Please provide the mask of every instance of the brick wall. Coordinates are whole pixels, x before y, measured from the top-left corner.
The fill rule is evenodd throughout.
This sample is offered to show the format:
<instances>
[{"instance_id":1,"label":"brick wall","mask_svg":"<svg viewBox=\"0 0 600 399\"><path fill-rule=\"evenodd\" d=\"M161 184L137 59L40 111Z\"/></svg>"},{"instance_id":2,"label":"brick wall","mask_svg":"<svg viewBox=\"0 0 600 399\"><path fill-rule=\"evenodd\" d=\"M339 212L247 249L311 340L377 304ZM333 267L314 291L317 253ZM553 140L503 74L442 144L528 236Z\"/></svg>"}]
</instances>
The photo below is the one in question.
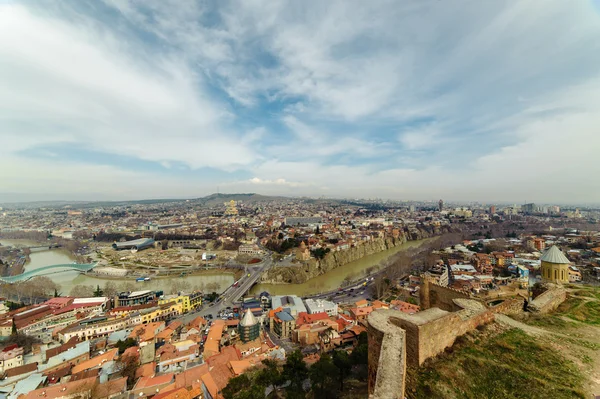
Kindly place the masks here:
<instances>
[{"instance_id":1,"label":"brick wall","mask_svg":"<svg viewBox=\"0 0 600 399\"><path fill-rule=\"evenodd\" d=\"M515 297L505 299L505 300L497 305L491 306L490 309L493 313L498 313L507 315L511 315L518 314L523 312L523 305L526 298L519 296Z\"/></svg>"},{"instance_id":2,"label":"brick wall","mask_svg":"<svg viewBox=\"0 0 600 399\"><path fill-rule=\"evenodd\" d=\"M368 366L369 380L369 392L374 399L403 398L405 381L406 365L419 366L428 359L441 353L455 342L456 338L482 325L490 323L494 320L494 314L482 304L474 300L461 298L453 301L453 307L460 310L456 312L450 312L437 308L432 308L410 315L394 310L377 310L371 313L368 318L369 352L369 362Z\"/></svg>"},{"instance_id":3,"label":"brick wall","mask_svg":"<svg viewBox=\"0 0 600 399\"><path fill-rule=\"evenodd\" d=\"M420 295L420 305L422 310L436 307L451 312L459 310L454 303L454 299L467 298L471 298L468 293L451 288L441 286L431 281L431 279L424 276L421 278Z\"/></svg>"},{"instance_id":4,"label":"brick wall","mask_svg":"<svg viewBox=\"0 0 600 399\"><path fill-rule=\"evenodd\" d=\"M530 303L529 308L530 311L538 313L547 313L554 310L562 303L566 300L567 296L567 291L562 287L558 286L549 289L537 297Z\"/></svg>"},{"instance_id":5,"label":"brick wall","mask_svg":"<svg viewBox=\"0 0 600 399\"><path fill-rule=\"evenodd\" d=\"M368 390L371 398L380 399L404 399L406 371L406 335L405 331L390 323L389 310L375 311L369 316L368 333L369 350L368 355Z\"/></svg>"}]
</instances>

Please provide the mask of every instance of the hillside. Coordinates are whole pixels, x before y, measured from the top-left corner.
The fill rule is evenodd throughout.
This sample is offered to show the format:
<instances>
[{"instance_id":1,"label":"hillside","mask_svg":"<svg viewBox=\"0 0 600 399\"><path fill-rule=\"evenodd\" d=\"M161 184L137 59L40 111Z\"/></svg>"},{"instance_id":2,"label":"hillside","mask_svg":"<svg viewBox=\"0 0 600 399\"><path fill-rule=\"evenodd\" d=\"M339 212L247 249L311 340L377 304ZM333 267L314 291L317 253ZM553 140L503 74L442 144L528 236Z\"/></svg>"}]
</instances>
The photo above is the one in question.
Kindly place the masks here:
<instances>
[{"instance_id":1,"label":"hillside","mask_svg":"<svg viewBox=\"0 0 600 399\"><path fill-rule=\"evenodd\" d=\"M600 393L600 294L596 288L581 286L569 286L569 298L555 312L546 315L524 314L513 319L499 314L496 322L491 325L460 338L454 346L442 355L428 361L420 369L408 369L406 394L408 398L428 398L432 397L463 398L587 398Z\"/></svg>"}]
</instances>

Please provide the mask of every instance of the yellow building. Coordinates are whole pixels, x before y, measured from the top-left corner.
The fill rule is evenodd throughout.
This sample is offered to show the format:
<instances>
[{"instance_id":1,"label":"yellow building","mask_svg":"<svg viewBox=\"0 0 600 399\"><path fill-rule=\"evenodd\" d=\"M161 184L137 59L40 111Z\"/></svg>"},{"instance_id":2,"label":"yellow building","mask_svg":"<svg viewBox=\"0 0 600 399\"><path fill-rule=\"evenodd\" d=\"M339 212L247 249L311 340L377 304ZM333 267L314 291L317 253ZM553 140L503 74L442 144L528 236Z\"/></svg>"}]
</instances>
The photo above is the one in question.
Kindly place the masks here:
<instances>
[{"instance_id":1,"label":"yellow building","mask_svg":"<svg viewBox=\"0 0 600 399\"><path fill-rule=\"evenodd\" d=\"M552 246L544 252L540 258L541 264L542 278L546 281L557 283L569 283L569 268L570 262L557 246Z\"/></svg>"},{"instance_id":2,"label":"yellow building","mask_svg":"<svg viewBox=\"0 0 600 399\"><path fill-rule=\"evenodd\" d=\"M225 215L228 216L237 216L238 214L237 204L236 201L232 200L223 204L226 206Z\"/></svg>"},{"instance_id":3,"label":"yellow building","mask_svg":"<svg viewBox=\"0 0 600 399\"><path fill-rule=\"evenodd\" d=\"M202 297L202 293L198 292L195 292L190 294L170 295L165 296L161 299L159 299L159 305L161 305L173 302L177 304L181 307L181 312L186 313L196 308L201 305Z\"/></svg>"}]
</instances>

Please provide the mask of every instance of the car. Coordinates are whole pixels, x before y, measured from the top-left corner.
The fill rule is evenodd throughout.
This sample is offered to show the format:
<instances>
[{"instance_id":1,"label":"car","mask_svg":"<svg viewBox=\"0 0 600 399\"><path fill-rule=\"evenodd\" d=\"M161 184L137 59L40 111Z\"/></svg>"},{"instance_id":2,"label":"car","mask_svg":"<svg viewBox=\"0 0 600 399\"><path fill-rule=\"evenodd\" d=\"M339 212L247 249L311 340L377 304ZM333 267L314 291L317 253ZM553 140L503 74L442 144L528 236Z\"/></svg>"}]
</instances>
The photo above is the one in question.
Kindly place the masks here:
<instances>
[{"instance_id":1,"label":"car","mask_svg":"<svg viewBox=\"0 0 600 399\"><path fill-rule=\"evenodd\" d=\"M229 310L232 308L229 306L227 307L225 308Z\"/></svg>"}]
</instances>

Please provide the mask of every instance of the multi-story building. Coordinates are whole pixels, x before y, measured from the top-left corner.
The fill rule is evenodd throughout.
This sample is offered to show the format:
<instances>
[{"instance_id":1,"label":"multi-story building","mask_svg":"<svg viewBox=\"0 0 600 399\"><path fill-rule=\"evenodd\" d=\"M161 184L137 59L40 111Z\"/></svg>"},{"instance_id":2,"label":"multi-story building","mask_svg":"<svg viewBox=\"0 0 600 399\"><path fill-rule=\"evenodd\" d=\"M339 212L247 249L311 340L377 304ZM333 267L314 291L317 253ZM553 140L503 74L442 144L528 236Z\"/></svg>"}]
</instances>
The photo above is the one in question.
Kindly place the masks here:
<instances>
[{"instance_id":1,"label":"multi-story building","mask_svg":"<svg viewBox=\"0 0 600 399\"><path fill-rule=\"evenodd\" d=\"M262 254L264 252L256 245L241 245L238 249L238 254L245 255L257 256Z\"/></svg>"},{"instance_id":2,"label":"multi-story building","mask_svg":"<svg viewBox=\"0 0 600 399\"><path fill-rule=\"evenodd\" d=\"M186 313L200 306L202 302L202 292L194 292L189 294L169 295L165 295L159 299L159 305L163 305L172 302L176 303L181 305L181 312Z\"/></svg>"},{"instance_id":3,"label":"multi-story building","mask_svg":"<svg viewBox=\"0 0 600 399\"><path fill-rule=\"evenodd\" d=\"M152 291L148 290L142 290L144 291L124 292L119 294L115 299L115 306L123 307L124 306L133 306L147 303L156 299L156 293Z\"/></svg>"},{"instance_id":4,"label":"multi-story building","mask_svg":"<svg viewBox=\"0 0 600 399\"><path fill-rule=\"evenodd\" d=\"M492 274L493 270L492 259L493 257L488 254L482 253L475 253L471 259L471 264L475 267L478 272L485 274Z\"/></svg>"},{"instance_id":5,"label":"multi-story building","mask_svg":"<svg viewBox=\"0 0 600 399\"><path fill-rule=\"evenodd\" d=\"M308 312L302 301L302 299L295 295L288 295L284 296L271 296L271 305L273 309L281 307L283 309L289 309L289 315L295 316L301 312Z\"/></svg>"},{"instance_id":6,"label":"multi-story building","mask_svg":"<svg viewBox=\"0 0 600 399\"><path fill-rule=\"evenodd\" d=\"M271 311L270 312L270 328L275 334L281 338L290 338L295 327L295 320L293 316L289 313L289 309L284 309L280 307Z\"/></svg>"},{"instance_id":7,"label":"multi-story building","mask_svg":"<svg viewBox=\"0 0 600 399\"><path fill-rule=\"evenodd\" d=\"M4 374L8 370L17 367L23 366L23 348L14 345L6 348L0 353L0 374Z\"/></svg>"},{"instance_id":8,"label":"multi-story building","mask_svg":"<svg viewBox=\"0 0 600 399\"><path fill-rule=\"evenodd\" d=\"M68 341L73 337L77 337L81 340L87 340L103 336L107 336L116 331L125 329L134 325L140 324L141 321L139 317L136 318L132 317L125 317L92 324L75 325L62 330L59 334L60 341L64 343Z\"/></svg>"},{"instance_id":9,"label":"multi-story building","mask_svg":"<svg viewBox=\"0 0 600 399\"><path fill-rule=\"evenodd\" d=\"M316 300L312 299L306 299L305 302L306 308L309 314L324 312L329 316L337 316L338 312L338 305L335 303L330 301L319 299Z\"/></svg>"},{"instance_id":10,"label":"multi-story building","mask_svg":"<svg viewBox=\"0 0 600 399\"><path fill-rule=\"evenodd\" d=\"M240 322L238 327L238 331L241 341L245 343L251 341L255 340L259 335L260 329L260 325L259 321L255 318L250 309L247 309L244 316Z\"/></svg>"}]
</instances>

